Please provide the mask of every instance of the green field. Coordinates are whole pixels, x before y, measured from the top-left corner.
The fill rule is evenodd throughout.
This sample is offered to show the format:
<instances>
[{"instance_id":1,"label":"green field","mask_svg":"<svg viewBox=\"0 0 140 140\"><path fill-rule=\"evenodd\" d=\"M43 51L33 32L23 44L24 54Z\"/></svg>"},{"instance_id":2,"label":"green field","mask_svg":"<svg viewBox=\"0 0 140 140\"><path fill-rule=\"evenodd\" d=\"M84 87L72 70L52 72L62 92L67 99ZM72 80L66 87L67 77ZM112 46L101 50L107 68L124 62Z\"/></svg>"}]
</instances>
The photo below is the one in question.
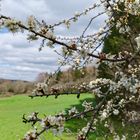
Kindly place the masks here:
<instances>
[{"instance_id":1,"label":"green field","mask_svg":"<svg viewBox=\"0 0 140 140\"><path fill-rule=\"evenodd\" d=\"M90 101L94 99L92 95L88 94L84 94L79 98L81 99L77 99L75 95L69 95L61 96L56 99L54 97L44 98L36 98L32 99L27 96L23 95L14 96L10 97L0 98L0 140L21 140L26 132L32 128L29 124L25 124L22 122L22 118L23 114L27 114L28 115L36 111L36 112L40 112L42 118L44 114L48 115L57 113L63 110L67 110L73 106L75 106L79 109L81 109L81 105L80 104L85 100ZM58 137L54 137L52 133L48 133L44 134L41 140L75 140L76 138L76 134L80 128L84 127L86 124L86 122L82 120L76 119L70 121L66 123L66 128L69 128L71 131L71 133L63 133L63 135ZM113 122L116 129L119 134L122 135L126 134L130 136L130 140L132 139L133 130L137 128L139 129L139 127L134 125L126 125L128 126L122 129L120 122L115 118ZM89 140L96 140L97 137L98 139L99 140L103 140L104 138L105 133L103 132L107 132L103 126L101 125L100 124L97 130L97 133L92 133L89 138ZM112 135L109 139L107 140L112 140ZM135 140L139 140L139 138L137 139L133 139Z\"/></svg>"},{"instance_id":2,"label":"green field","mask_svg":"<svg viewBox=\"0 0 140 140\"><path fill-rule=\"evenodd\" d=\"M22 116L25 112L25 114L29 114L32 112L36 111L43 115L44 114L54 114L58 112L69 108L73 105L79 106L80 102L83 102L84 98L85 99L89 100L91 97L91 95L87 94L89 95L83 94L85 95L81 95L80 99L77 99L76 96L72 95L68 96L61 96L57 99L53 98L55 97L43 98L37 98L31 99L27 96L22 95L9 97L3 98L0 99L0 139L3 140L19 140L24 136L25 132L31 128L29 124L26 124L22 123ZM73 134L63 134L63 136L62 137L54 138L53 137L51 133L50 132L47 136L47 140L73 140L75 139L75 135ZM66 124L68 127L73 128L77 127L78 126L84 125L84 123L79 125L77 121L70 121L72 122ZM78 132L76 131L78 130L74 129L75 132Z\"/></svg>"}]
</instances>

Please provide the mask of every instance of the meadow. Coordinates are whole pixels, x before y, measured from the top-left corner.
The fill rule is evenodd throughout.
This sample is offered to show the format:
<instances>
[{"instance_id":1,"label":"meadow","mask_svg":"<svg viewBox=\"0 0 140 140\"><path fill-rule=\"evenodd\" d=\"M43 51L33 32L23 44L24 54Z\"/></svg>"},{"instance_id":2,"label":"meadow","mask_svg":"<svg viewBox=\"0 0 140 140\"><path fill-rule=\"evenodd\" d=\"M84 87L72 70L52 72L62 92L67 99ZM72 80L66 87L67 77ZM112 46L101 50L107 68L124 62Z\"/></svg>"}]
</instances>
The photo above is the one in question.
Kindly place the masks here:
<instances>
[{"instance_id":1,"label":"meadow","mask_svg":"<svg viewBox=\"0 0 140 140\"><path fill-rule=\"evenodd\" d=\"M67 110L73 106L76 106L79 110L83 109L81 107L81 103L85 100L89 101L93 101L94 104L96 104L92 95L90 94L82 94L78 100L75 95L69 95L61 96L56 99L54 97L44 98L36 98L32 99L30 98L26 95L19 95L8 97L6 97L0 98L0 140L21 140L27 131L31 129L31 127L29 124L25 124L22 122L22 118L23 114L27 114L28 115L32 113L33 112L40 112L41 117L45 116L44 115L44 114L49 115L53 115L63 110ZM76 140L76 136L79 129L85 126L87 122L79 119L75 119L68 122L67 122L65 127L70 129L69 133L64 132L62 136L55 136L51 133L50 132L45 134L41 137L41 140ZM126 134L130 136L130 140L132 140L131 135L132 137L132 131L138 127L138 126L132 124L128 125L122 129L121 125L119 121L117 121L117 118L114 118L113 121L114 126L120 135L124 135ZM109 132L101 125L99 125L99 129L98 127L96 133L92 133L89 137L89 140L104 140L104 138L105 132ZM111 135L108 139L109 140L113 140L112 136ZM133 138L135 139L133 140L139 140L139 136L138 139Z\"/></svg>"},{"instance_id":2,"label":"meadow","mask_svg":"<svg viewBox=\"0 0 140 140\"><path fill-rule=\"evenodd\" d=\"M54 97L44 98L36 98L32 99L25 95L20 95L8 97L0 98L0 138L2 138L2 140L21 140L26 132L31 129L31 126L29 124L25 124L22 122L22 118L23 114L28 114L28 115L32 112L37 111L35 112L40 112L41 115L48 114L46 115L52 114L52 115L59 112L63 110L66 110L74 105L79 106L81 102L83 102L84 99L91 100L92 96L93 95L87 94L83 94L85 95L81 95L80 99L77 99L76 96L72 95L68 96L61 96L56 99ZM83 125L84 127L84 123L82 123L77 120L75 121L71 121L66 124L66 127L73 129L72 133L68 134L64 133L62 136L56 137L52 137L54 136L50 133L49 133L41 138L43 139L52 140L72 140L76 139L76 133L79 126L79 128Z\"/></svg>"}]
</instances>

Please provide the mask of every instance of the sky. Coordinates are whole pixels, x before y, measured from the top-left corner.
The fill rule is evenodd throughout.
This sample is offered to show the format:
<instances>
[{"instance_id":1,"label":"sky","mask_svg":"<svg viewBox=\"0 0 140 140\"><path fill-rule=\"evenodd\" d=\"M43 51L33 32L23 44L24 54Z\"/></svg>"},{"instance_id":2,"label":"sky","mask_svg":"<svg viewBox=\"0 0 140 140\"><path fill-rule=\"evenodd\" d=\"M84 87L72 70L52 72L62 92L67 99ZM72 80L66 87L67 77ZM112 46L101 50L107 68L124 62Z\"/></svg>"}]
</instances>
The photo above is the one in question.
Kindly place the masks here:
<instances>
[{"instance_id":1,"label":"sky","mask_svg":"<svg viewBox=\"0 0 140 140\"><path fill-rule=\"evenodd\" d=\"M0 29L0 78L9 79L19 80L34 81L39 73L44 72L54 72L58 66L57 62L59 57L54 52L54 50L47 47L43 48L43 51L39 52L38 50L40 46L41 41L40 40L32 42L27 41L27 32L21 33L14 33L16 34L11 33L6 29ZM30 15L34 15L38 20L44 19L47 24L52 24L67 18L71 17L76 11L81 12L86 8L90 6L97 1L93 0L0 0L1 9L0 13L4 15L9 16L18 20L25 22ZM63 26L57 28L56 33L57 35L68 36L75 36L80 35L88 23L91 17L98 12L102 10L102 8L90 13L86 16L82 18L68 30ZM104 20L107 16L102 16L94 21L94 22L88 31L89 34L97 31L99 27L104 26ZM58 46L55 47L59 50Z\"/></svg>"}]
</instances>

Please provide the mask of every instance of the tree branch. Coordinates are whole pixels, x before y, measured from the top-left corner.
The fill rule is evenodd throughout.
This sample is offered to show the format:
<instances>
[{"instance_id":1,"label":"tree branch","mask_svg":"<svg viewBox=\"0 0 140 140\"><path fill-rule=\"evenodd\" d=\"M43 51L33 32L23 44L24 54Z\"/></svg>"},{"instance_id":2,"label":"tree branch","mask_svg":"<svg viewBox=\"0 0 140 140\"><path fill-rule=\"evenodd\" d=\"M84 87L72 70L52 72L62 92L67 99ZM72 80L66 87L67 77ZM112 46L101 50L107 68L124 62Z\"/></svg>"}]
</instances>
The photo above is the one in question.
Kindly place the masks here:
<instances>
[{"instance_id":1,"label":"tree branch","mask_svg":"<svg viewBox=\"0 0 140 140\"><path fill-rule=\"evenodd\" d=\"M20 23L22 22L17 22L17 24L19 27L24 29L30 32L31 32L37 36L40 36L41 37L49 40L56 44L64 46L69 49L75 51L82 51L78 49L77 48L73 48L65 43L63 42L61 42L53 38L49 37L48 37L45 35L34 30L29 28L26 26L22 24ZM125 61L128 59L126 58L117 58L113 59L109 58L102 58L102 61L119 62L121 61ZM87 53L88 56L93 57L99 59L101 58L99 57L101 56L97 55L91 53ZM12 20L10 19L12 18L8 17L2 15L1 14L0 19Z\"/></svg>"}]
</instances>

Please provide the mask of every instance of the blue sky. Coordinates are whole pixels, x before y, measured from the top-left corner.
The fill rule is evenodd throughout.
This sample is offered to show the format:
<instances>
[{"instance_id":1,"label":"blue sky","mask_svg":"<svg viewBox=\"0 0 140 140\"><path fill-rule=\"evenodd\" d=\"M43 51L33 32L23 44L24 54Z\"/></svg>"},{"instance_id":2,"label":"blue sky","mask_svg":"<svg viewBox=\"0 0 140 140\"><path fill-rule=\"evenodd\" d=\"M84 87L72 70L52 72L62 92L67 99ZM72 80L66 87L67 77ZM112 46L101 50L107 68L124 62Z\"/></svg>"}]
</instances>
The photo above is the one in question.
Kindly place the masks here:
<instances>
[{"instance_id":1,"label":"blue sky","mask_svg":"<svg viewBox=\"0 0 140 140\"><path fill-rule=\"evenodd\" d=\"M57 69L57 61L58 57L53 51L53 50L46 47L40 53L38 50L41 41L39 40L35 42L30 42L26 40L27 36L27 33L19 33L13 34L9 32L5 29L1 29L0 32L0 78L11 79L17 79L24 80L33 81L40 72L52 72ZM46 23L54 23L66 18L70 17L77 11L81 11L90 6L97 1L93 0L58 0L60 1L52 0L1 0L1 13L8 16L18 19L24 22L26 22L28 16L33 15L39 20L45 19ZM78 23L74 25L68 31L63 25L57 29L57 34L60 35L71 36L76 35L80 35L87 24L91 17L101 9L97 9L94 13L89 13L89 15L85 17L82 17ZM104 24L105 17L100 17L95 21L91 27L88 32L91 33L95 32L98 28Z\"/></svg>"}]
</instances>

